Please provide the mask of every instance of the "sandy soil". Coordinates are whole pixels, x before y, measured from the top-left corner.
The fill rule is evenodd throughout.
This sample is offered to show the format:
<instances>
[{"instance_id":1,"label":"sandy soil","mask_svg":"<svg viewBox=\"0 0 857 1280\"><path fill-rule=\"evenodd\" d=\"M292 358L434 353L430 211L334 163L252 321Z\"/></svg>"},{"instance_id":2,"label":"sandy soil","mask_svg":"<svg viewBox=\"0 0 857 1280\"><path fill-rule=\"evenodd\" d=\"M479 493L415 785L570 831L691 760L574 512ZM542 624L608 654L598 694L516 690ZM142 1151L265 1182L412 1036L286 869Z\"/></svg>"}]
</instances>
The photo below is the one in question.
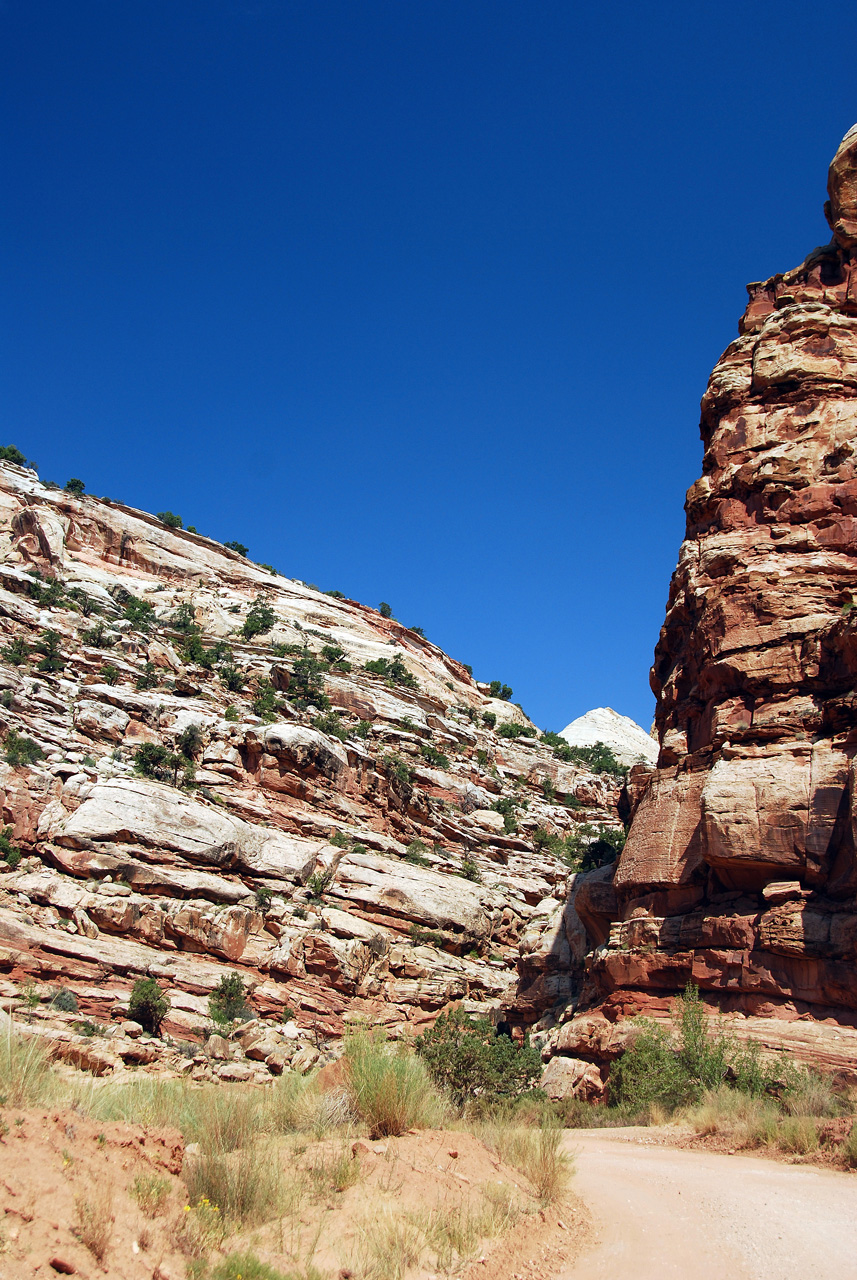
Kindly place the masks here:
<instances>
[{"instance_id":1,"label":"sandy soil","mask_svg":"<svg viewBox=\"0 0 857 1280\"><path fill-rule=\"evenodd\" d=\"M281 1169L283 1196L277 1218L230 1236L219 1246L225 1252L249 1250L283 1272L302 1271L311 1263L324 1277L353 1277L366 1270L361 1245L367 1231L394 1218L417 1219L431 1210L447 1219L490 1205L515 1204L523 1213L511 1228L471 1241L467 1253L479 1259L465 1268L479 1280L551 1280L589 1238L589 1214L573 1195L551 1209L539 1210L520 1172L504 1164L473 1135L462 1131L420 1131L378 1141L338 1138L317 1142L295 1135L268 1143L263 1158ZM31 1280L63 1274L87 1280L184 1280L187 1262L187 1235L195 1219L182 1178L183 1143L177 1132L124 1124L96 1123L69 1109L33 1110L3 1109L0 1119L0 1280ZM438 1263L429 1244L407 1271L413 1280L436 1279ZM138 1193L140 1182L160 1184L163 1202L147 1213ZM219 1243L213 1240L201 1252L217 1258Z\"/></svg>"},{"instance_id":2,"label":"sandy soil","mask_svg":"<svg viewBox=\"0 0 857 1280\"><path fill-rule=\"evenodd\" d=\"M183 1264L171 1240L170 1216L179 1213L186 1197L179 1175L184 1147L177 1132L124 1124L97 1124L69 1109L34 1111L3 1110L0 1132L0 1280L12 1280L64 1274L87 1278L111 1273L126 1280L150 1280L159 1265L173 1278L183 1275ZM163 1187L164 1203L154 1218L143 1213L129 1190L137 1179L157 1180ZM107 1252L101 1264L77 1235L83 1223L97 1236L101 1222L106 1223Z\"/></svg>"},{"instance_id":3,"label":"sandy soil","mask_svg":"<svg viewBox=\"0 0 857 1280\"><path fill-rule=\"evenodd\" d=\"M645 1130L580 1130L567 1135L567 1148L575 1153L576 1173L574 1186L594 1217L594 1246L583 1253L575 1265L556 1270L557 1280L671 1280L805 1280L809 1275L824 1280L853 1280L857 1275L857 1175L803 1165L793 1166L754 1157L669 1148L652 1141Z\"/></svg>"}]
</instances>

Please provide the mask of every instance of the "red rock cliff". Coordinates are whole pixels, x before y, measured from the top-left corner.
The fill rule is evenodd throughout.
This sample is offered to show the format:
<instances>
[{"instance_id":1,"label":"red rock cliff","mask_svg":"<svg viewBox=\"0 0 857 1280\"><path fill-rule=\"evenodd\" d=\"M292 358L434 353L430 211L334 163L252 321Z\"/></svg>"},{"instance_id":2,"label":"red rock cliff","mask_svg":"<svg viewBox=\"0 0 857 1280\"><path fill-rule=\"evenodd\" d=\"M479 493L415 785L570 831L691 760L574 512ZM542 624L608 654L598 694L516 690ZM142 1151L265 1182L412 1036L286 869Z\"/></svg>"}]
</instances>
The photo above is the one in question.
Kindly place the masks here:
<instances>
[{"instance_id":1,"label":"red rock cliff","mask_svg":"<svg viewBox=\"0 0 857 1280\"><path fill-rule=\"evenodd\" d=\"M795 270L751 286L738 337L718 361L702 401L703 474L686 495L687 527L651 672L661 751L656 771L635 770L629 786L630 834L614 879L618 918L591 964L588 999L612 1025L643 1008L657 1013L691 979L724 1010L786 1021L801 1016L857 1026L857 691L857 125L844 138L830 167L826 213L834 238ZM554 1052L609 1058L605 1024L594 1040L579 1016L554 1035Z\"/></svg>"}]
</instances>

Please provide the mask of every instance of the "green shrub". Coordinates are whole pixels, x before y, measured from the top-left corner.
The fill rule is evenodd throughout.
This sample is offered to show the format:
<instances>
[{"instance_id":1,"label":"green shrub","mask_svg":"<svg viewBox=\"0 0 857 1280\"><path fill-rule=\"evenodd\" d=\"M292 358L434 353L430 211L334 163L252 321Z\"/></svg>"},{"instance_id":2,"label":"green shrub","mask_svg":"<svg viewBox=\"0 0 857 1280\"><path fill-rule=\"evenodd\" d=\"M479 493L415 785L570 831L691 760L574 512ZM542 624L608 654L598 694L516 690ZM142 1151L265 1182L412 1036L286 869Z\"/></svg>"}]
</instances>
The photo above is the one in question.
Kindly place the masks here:
<instances>
[{"instance_id":1,"label":"green shrub","mask_svg":"<svg viewBox=\"0 0 857 1280\"><path fill-rule=\"evenodd\" d=\"M91 647L98 648L110 648L112 643L106 636L106 629L103 622L98 621L90 628L81 630L80 634L80 638L83 643Z\"/></svg>"},{"instance_id":2,"label":"green shrub","mask_svg":"<svg viewBox=\"0 0 857 1280\"><path fill-rule=\"evenodd\" d=\"M29 655L29 647L22 637L15 637L7 645L2 648L2 655L7 661L13 665L18 666L26 662Z\"/></svg>"},{"instance_id":3,"label":"green shrub","mask_svg":"<svg viewBox=\"0 0 857 1280\"><path fill-rule=\"evenodd\" d=\"M389 755L382 757L380 761L392 783L402 789L410 789L412 774L410 767L405 759L396 752Z\"/></svg>"},{"instance_id":4,"label":"green shrub","mask_svg":"<svg viewBox=\"0 0 857 1280\"><path fill-rule=\"evenodd\" d=\"M460 872L461 876L475 883L481 882L482 878L478 865L471 859L466 857L462 860Z\"/></svg>"},{"instance_id":5,"label":"green shrub","mask_svg":"<svg viewBox=\"0 0 857 1280\"><path fill-rule=\"evenodd\" d=\"M226 663L219 669L219 676L226 689L231 692L240 692L244 687L245 681L243 672L232 663Z\"/></svg>"},{"instance_id":6,"label":"green shrub","mask_svg":"<svg viewBox=\"0 0 857 1280\"><path fill-rule=\"evenodd\" d=\"M149 633L155 621L155 615L154 606L149 602L130 595L125 603L122 616L138 630Z\"/></svg>"},{"instance_id":7,"label":"green shrub","mask_svg":"<svg viewBox=\"0 0 857 1280\"><path fill-rule=\"evenodd\" d=\"M267 722L272 722L276 720L276 714L280 706L280 701L274 688L270 681L264 677L257 680L256 689L251 705L254 714Z\"/></svg>"},{"instance_id":8,"label":"green shrub","mask_svg":"<svg viewBox=\"0 0 857 1280\"><path fill-rule=\"evenodd\" d=\"M270 890L261 887L256 889L255 894L256 905L262 912L266 912L270 908L272 900L272 894Z\"/></svg>"},{"instance_id":9,"label":"green shrub","mask_svg":"<svg viewBox=\"0 0 857 1280\"><path fill-rule=\"evenodd\" d=\"M523 725L516 722L509 721L501 724L497 730L498 736L507 739L516 739L522 737L526 737L531 738L536 736L536 731L531 725Z\"/></svg>"},{"instance_id":10,"label":"green shrub","mask_svg":"<svg viewBox=\"0 0 857 1280\"><path fill-rule=\"evenodd\" d=\"M256 1255L246 1252L232 1253L218 1263L210 1274L210 1280L294 1280L293 1274L286 1275L258 1259Z\"/></svg>"},{"instance_id":11,"label":"green shrub","mask_svg":"<svg viewBox=\"0 0 857 1280\"><path fill-rule=\"evenodd\" d=\"M437 949L443 949L446 939L442 933L428 929L413 922L409 927L409 935L411 940L414 945L423 945L435 947Z\"/></svg>"},{"instance_id":12,"label":"green shrub","mask_svg":"<svg viewBox=\"0 0 857 1280\"><path fill-rule=\"evenodd\" d=\"M178 606L169 620L171 628L184 634L198 633L200 629L196 621L194 607L188 602L182 602Z\"/></svg>"},{"instance_id":13,"label":"green shrub","mask_svg":"<svg viewBox=\"0 0 857 1280\"><path fill-rule=\"evenodd\" d=\"M23 467L27 465L27 458L14 445L0 446L0 460L10 462Z\"/></svg>"},{"instance_id":14,"label":"green shrub","mask_svg":"<svg viewBox=\"0 0 857 1280\"><path fill-rule=\"evenodd\" d=\"M181 764L181 758L164 746L156 744L144 743L139 746L135 754L134 763L135 771L142 776L159 780L175 783Z\"/></svg>"},{"instance_id":15,"label":"green shrub","mask_svg":"<svg viewBox=\"0 0 857 1280\"><path fill-rule=\"evenodd\" d=\"M65 491L79 497L84 495L85 491L85 484L80 478L70 478L66 483L64 487Z\"/></svg>"},{"instance_id":16,"label":"green shrub","mask_svg":"<svg viewBox=\"0 0 857 1280\"><path fill-rule=\"evenodd\" d=\"M156 688L159 683L159 678L157 669L151 662L147 662L142 671L137 678L135 683L137 690L145 690Z\"/></svg>"},{"instance_id":17,"label":"green shrub","mask_svg":"<svg viewBox=\"0 0 857 1280\"><path fill-rule=\"evenodd\" d=\"M113 664L105 664L100 673L100 678L102 682L110 686L114 685L118 682L120 675L119 669Z\"/></svg>"},{"instance_id":18,"label":"green shrub","mask_svg":"<svg viewBox=\"0 0 857 1280\"><path fill-rule=\"evenodd\" d=\"M177 529L182 529L183 525L183 521L180 516L170 511L166 511L157 513L156 518L163 524L170 528Z\"/></svg>"},{"instance_id":19,"label":"green shrub","mask_svg":"<svg viewBox=\"0 0 857 1280\"><path fill-rule=\"evenodd\" d=\"M497 1035L490 1019L470 1017L459 1008L438 1016L432 1028L422 1034L416 1041L416 1051L425 1062L434 1081L460 1106L473 1098L490 1102L516 1097L534 1087L541 1075L542 1065L539 1053L526 1041L520 1045L507 1035Z\"/></svg>"},{"instance_id":20,"label":"green shrub","mask_svg":"<svg viewBox=\"0 0 857 1280\"><path fill-rule=\"evenodd\" d=\"M625 844L626 834L623 829L585 823L553 847L572 870L589 871L613 862L620 854Z\"/></svg>"},{"instance_id":21,"label":"green shrub","mask_svg":"<svg viewBox=\"0 0 857 1280\"><path fill-rule=\"evenodd\" d=\"M193 759L199 752L203 745L203 732L198 724L192 723L187 726L178 736L174 742L180 754L188 759Z\"/></svg>"},{"instance_id":22,"label":"green shrub","mask_svg":"<svg viewBox=\"0 0 857 1280\"><path fill-rule=\"evenodd\" d=\"M350 662L347 661L345 651L341 646L333 644L327 644L322 647L321 654L322 659L333 669L347 674L352 668Z\"/></svg>"},{"instance_id":23,"label":"green shrub","mask_svg":"<svg viewBox=\"0 0 857 1280\"><path fill-rule=\"evenodd\" d=\"M319 731L342 741L346 740L349 735L347 727L340 716L333 712L326 712L313 720L313 726Z\"/></svg>"},{"instance_id":24,"label":"green shrub","mask_svg":"<svg viewBox=\"0 0 857 1280\"><path fill-rule=\"evenodd\" d=\"M243 637L249 641L259 635L269 632L275 624L276 616L272 608L261 599L257 599L250 608L241 630Z\"/></svg>"},{"instance_id":25,"label":"green shrub","mask_svg":"<svg viewBox=\"0 0 857 1280\"><path fill-rule=\"evenodd\" d=\"M504 820L504 830L506 834L514 834L517 830L517 821L515 817L516 803L511 797L507 796L499 799L492 804L492 809L502 815Z\"/></svg>"},{"instance_id":26,"label":"green shrub","mask_svg":"<svg viewBox=\"0 0 857 1280\"><path fill-rule=\"evenodd\" d=\"M50 1007L60 1011L74 1013L78 1011L78 1000L72 991L67 988L61 987L54 994L50 1001Z\"/></svg>"},{"instance_id":27,"label":"green shrub","mask_svg":"<svg viewBox=\"0 0 857 1280\"><path fill-rule=\"evenodd\" d=\"M34 570L33 575L34 580L28 583L28 593L41 607L50 608L57 606L64 600L65 592L63 585L58 579L41 580L41 574Z\"/></svg>"},{"instance_id":28,"label":"green shrub","mask_svg":"<svg viewBox=\"0 0 857 1280\"><path fill-rule=\"evenodd\" d=\"M635 1111L646 1112L656 1107L670 1114L680 1106L699 1101L702 1096L725 1085L741 1093L758 1098L796 1084L798 1077L792 1068L766 1060L755 1042L741 1043L719 1023L713 1033L697 987L689 984L675 1006L671 1026L665 1027L646 1019L638 1020L642 1032L611 1068L609 1086L611 1102L623 1104Z\"/></svg>"},{"instance_id":29,"label":"green shrub","mask_svg":"<svg viewBox=\"0 0 857 1280\"><path fill-rule=\"evenodd\" d=\"M389 619L393 617L392 608L389 603L383 601L378 605L378 610L381 616L386 619Z\"/></svg>"},{"instance_id":30,"label":"green shrub","mask_svg":"<svg viewBox=\"0 0 857 1280\"><path fill-rule=\"evenodd\" d=\"M29 765L45 758L45 754L41 746L33 740L25 736L19 736L16 731L10 730L7 736L5 746L5 758L7 763L13 766Z\"/></svg>"},{"instance_id":31,"label":"green shrub","mask_svg":"<svg viewBox=\"0 0 857 1280\"><path fill-rule=\"evenodd\" d=\"M325 664L310 654L306 654L295 661L289 680L288 697L290 702L300 709L305 709L310 705L314 705L321 711L330 710L330 700L324 692L324 673L327 669Z\"/></svg>"},{"instance_id":32,"label":"green shrub","mask_svg":"<svg viewBox=\"0 0 857 1280\"><path fill-rule=\"evenodd\" d=\"M372 726L371 722L364 720L359 720L357 725L352 729L352 736L363 739L367 738L372 730Z\"/></svg>"},{"instance_id":33,"label":"green shrub","mask_svg":"<svg viewBox=\"0 0 857 1280\"><path fill-rule=\"evenodd\" d=\"M595 773L609 773L615 776L624 777L627 772L627 768L618 761L612 749L599 740L593 746L571 746L564 744L566 750L563 756L566 760L585 764Z\"/></svg>"},{"instance_id":34,"label":"green shrub","mask_svg":"<svg viewBox=\"0 0 857 1280\"><path fill-rule=\"evenodd\" d=\"M439 769L447 769L450 764L449 757L439 750L427 743L421 742L419 746L420 753L429 765Z\"/></svg>"},{"instance_id":35,"label":"green shrub","mask_svg":"<svg viewBox=\"0 0 857 1280\"><path fill-rule=\"evenodd\" d=\"M237 541L230 541L222 543L224 547L233 551L239 555L246 558L249 550L247 546Z\"/></svg>"},{"instance_id":36,"label":"green shrub","mask_svg":"<svg viewBox=\"0 0 857 1280\"><path fill-rule=\"evenodd\" d=\"M409 844L405 852L402 856L403 860L414 865L429 866L431 865L430 859L425 856L428 852L428 848L420 839L414 839Z\"/></svg>"},{"instance_id":37,"label":"green shrub","mask_svg":"<svg viewBox=\"0 0 857 1280\"><path fill-rule=\"evenodd\" d=\"M336 589L331 589L322 593L332 598L339 599L346 599L347 597L340 591Z\"/></svg>"},{"instance_id":38,"label":"green shrub","mask_svg":"<svg viewBox=\"0 0 857 1280\"><path fill-rule=\"evenodd\" d=\"M308 878L306 882L306 887L310 896L310 900L317 901L321 901L325 892L327 891L334 877L334 872L329 869L327 870L314 872Z\"/></svg>"},{"instance_id":39,"label":"green shrub","mask_svg":"<svg viewBox=\"0 0 857 1280\"><path fill-rule=\"evenodd\" d=\"M248 1001L244 981L240 974L233 972L223 976L209 998L208 1003L210 1016L214 1022L220 1025L246 1021L254 1015Z\"/></svg>"},{"instance_id":40,"label":"green shrub","mask_svg":"<svg viewBox=\"0 0 857 1280\"><path fill-rule=\"evenodd\" d=\"M418 689L419 685L415 677L408 670L398 653L392 660L381 658L367 662L364 666L365 672L383 677L391 684L410 689Z\"/></svg>"},{"instance_id":41,"label":"green shrub","mask_svg":"<svg viewBox=\"0 0 857 1280\"><path fill-rule=\"evenodd\" d=\"M129 1016L131 1020L136 1021L150 1034L157 1035L170 1007L169 998L153 977L138 979L133 986L129 1002Z\"/></svg>"},{"instance_id":42,"label":"green shrub","mask_svg":"<svg viewBox=\"0 0 857 1280\"><path fill-rule=\"evenodd\" d=\"M55 673L63 670L65 663L60 650L60 636L54 629L47 629L41 633L40 637L34 642L34 648L43 655L37 666L37 670L49 673Z\"/></svg>"},{"instance_id":43,"label":"green shrub","mask_svg":"<svg viewBox=\"0 0 857 1280\"><path fill-rule=\"evenodd\" d=\"M482 713L482 722L490 729L495 729L497 717L495 713L488 711Z\"/></svg>"},{"instance_id":44,"label":"green shrub","mask_svg":"<svg viewBox=\"0 0 857 1280\"><path fill-rule=\"evenodd\" d=\"M9 866L13 868L17 867L21 860L21 854L19 849L11 844L11 836L14 829L10 826L5 826L0 831L0 855Z\"/></svg>"},{"instance_id":45,"label":"green shrub","mask_svg":"<svg viewBox=\"0 0 857 1280\"><path fill-rule=\"evenodd\" d=\"M489 688L490 696L496 698L506 701L510 701L513 695L513 689L509 686L496 680L490 682Z\"/></svg>"}]
</instances>

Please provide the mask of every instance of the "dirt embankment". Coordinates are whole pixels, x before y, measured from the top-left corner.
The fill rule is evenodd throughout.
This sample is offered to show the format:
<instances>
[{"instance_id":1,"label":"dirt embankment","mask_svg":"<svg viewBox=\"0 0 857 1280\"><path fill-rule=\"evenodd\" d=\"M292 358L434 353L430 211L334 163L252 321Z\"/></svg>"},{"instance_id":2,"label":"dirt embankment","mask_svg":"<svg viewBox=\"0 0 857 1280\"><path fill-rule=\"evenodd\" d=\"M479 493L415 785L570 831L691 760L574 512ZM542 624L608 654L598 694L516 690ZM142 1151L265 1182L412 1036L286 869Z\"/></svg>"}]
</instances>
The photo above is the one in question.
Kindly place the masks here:
<instances>
[{"instance_id":1,"label":"dirt embankment","mask_svg":"<svg viewBox=\"0 0 857 1280\"><path fill-rule=\"evenodd\" d=\"M380 1140L339 1136L319 1140L297 1133L264 1143L256 1173L272 1180L277 1199L263 1220L224 1228L211 1199L190 1194L186 1174L200 1154L192 1144L187 1152L177 1131L87 1119L71 1108L41 1110L4 1108L0 1150L0 1280L28 1280L62 1275L117 1280L184 1280L207 1260L213 1267L229 1253L246 1251L283 1274L314 1271L325 1277L394 1274L397 1266L411 1280L461 1271L471 1280L548 1280L566 1267L588 1238L588 1213L573 1195L551 1207L540 1208L525 1178L469 1132L426 1130ZM224 1159L239 1181L242 1156L236 1151Z\"/></svg>"}]
</instances>

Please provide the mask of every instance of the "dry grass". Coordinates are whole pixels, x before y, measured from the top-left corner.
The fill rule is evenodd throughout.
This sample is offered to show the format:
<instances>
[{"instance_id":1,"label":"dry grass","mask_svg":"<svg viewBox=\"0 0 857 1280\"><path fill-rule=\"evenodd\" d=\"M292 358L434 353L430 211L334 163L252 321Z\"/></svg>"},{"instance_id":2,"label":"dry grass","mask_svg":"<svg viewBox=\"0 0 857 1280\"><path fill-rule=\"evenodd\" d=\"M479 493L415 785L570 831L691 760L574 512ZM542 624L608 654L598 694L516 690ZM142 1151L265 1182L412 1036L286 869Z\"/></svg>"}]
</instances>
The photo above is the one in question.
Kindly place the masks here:
<instances>
[{"instance_id":1,"label":"dry grass","mask_svg":"<svg viewBox=\"0 0 857 1280\"><path fill-rule=\"evenodd\" d=\"M48 1047L34 1036L22 1036L14 1029L11 1018L5 1029L0 1030L0 1094L8 1105L19 1107L32 1107L51 1103L59 1095L60 1087L57 1078L50 1065L50 1052Z\"/></svg>"},{"instance_id":2,"label":"dry grass","mask_svg":"<svg viewBox=\"0 0 857 1280\"><path fill-rule=\"evenodd\" d=\"M316 1075L303 1076L288 1074L280 1077L264 1094L263 1111L265 1127L275 1133L311 1133L318 1140L331 1132L351 1125L355 1119L348 1094L343 1090L319 1091Z\"/></svg>"},{"instance_id":3,"label":"dry grass","mask_svg":"<svg viewBox=\"0 0 857 1280\"><path fill-rule=\"evenodd\" d=\"M238 1225L261 1221L275 1214L279 1206L283 1180L276 1155L266 1142L258 1142L227 1153L215 1146L203 1150L199 1156L188 1159L183 1174L191 1205L207 1203L217 1207L223 1220Z\"/></svg>"},{"instance_id":4,"label":"dry grass","mask_svg":"<svg viewBox=\"0 0 857 1280\"><path fill-rule=\"evenodd\" d=\"M88 1248L98 1262L102 1263L107 1253L112 1233L113 1220L112 1211L112 1191L109 1183L103 1182L89 1186L74 1196L75 1213L73 1229L83 1245Z\"/></svg>"},{"instance_id":5,"label":"dry grass","mask_svg":"<svg viewBox=\"0 0 857 1280\"><path fill-rule=\"evenodd\" d=\"M196 1204L185 1206L184 1212L179 1216L174 1233L174 1241L178 1249L187 1257L194 1259L204 1259L214 1250L221 1246L226 1236L226 1227L222 1213L217 1205L202 1197Z\"/></svg>"},{"instance_id":6,"label":"dry grass","mask_svg":"<svg viewBox=\"0 0 857 1280\"><path fill-rule=\"evenodd\" d=\"M819 1145L817 1115L796 1113L800 1099L796 1096L791 1099L792 1114L784 1114L780 1105L770 1099L753 1097L724 1086L707 1092L700 1104L683 1112L681 1118L693 1126L700 1136L723 1134L737 1150L766 1147L794 1154L807 1155L817 1150ZM813 1085L804 1099L807 1105L825 1113L834 1094Z\"/></svg>"},{"instance_id":7,"label":"dry grass","mask_svg":"<svg viewBox=\"0 0 857 1280\"><path fill-rule=\"evenodd\" d=\"M340 1193L359 1182L361 1174L360 1161L352 1152L350 1143L344 1142L333 1147L320 1147L313 1151L304 1167L315 1194L319 1197L328 1196L331 1192Z\"/></svg>"},{"instance_id":8,"label":"dry grass","mask_svg":"<svg viewBox=\"0 0 857 1280\"><path fill-rule=\"evenodd\" d=\"M530 1182L541 1205L553 1204L561 1198L567 1188L573 1169L573 1160L562 1148L563 1131L557 1123L546 1119L537 1127L528 1127L501 1119L494 1119L479 1126L478 1134L498 1155L504 1162L518 1168Z\"/></svg>"},{"instance_id":9,"label":"dry grass","mask_svg":"<svg viewBox=\"0 0 857 1280\"><path fill-rule=\"evenodd\" d=\"M418 1213L397 1211L388 1207L378 1214L368 1215L358 1224L356 1258L359 1274L369 1280L399 1280L409 1270L419 1265L428 1266L435 1271L453 1273L479 1253L485 1240L499 1235L514 1226L523 1211L510 1187L499 1185L484 1188L482 1200L475 1203L460 1200Z\"/></svg>"},{"instance_id":10,"label":"dry grass","mask_svg":"<svg viewBox=\"0 0 857 1280\"><path fill-rule=\"evenodd\" d=\"M419 1224L408 1216L388 1209L367 1218L358 1226L357 1241L357 1257L360 1274L368 1280L400 1280L404 1273L419 1263L426 1246L425 1234Z\"/></svg>"},{"instance_id":11,"label":"dry grass","mask_svg":"<svg viewBox=\"0 0 857 1280\"><path fill-rule=\"evenodd\" d=\"M441 1127L449 1118L450 1106L438 1091L421 1059L403 1048L386 1044L382 1038L366 1033L356 1033L346 1043L346 1057L348 1068L348 1091L354 1111L364 1120L372 1137L397 1136L412 1128Z\"/></svg>"}]
</instances>

